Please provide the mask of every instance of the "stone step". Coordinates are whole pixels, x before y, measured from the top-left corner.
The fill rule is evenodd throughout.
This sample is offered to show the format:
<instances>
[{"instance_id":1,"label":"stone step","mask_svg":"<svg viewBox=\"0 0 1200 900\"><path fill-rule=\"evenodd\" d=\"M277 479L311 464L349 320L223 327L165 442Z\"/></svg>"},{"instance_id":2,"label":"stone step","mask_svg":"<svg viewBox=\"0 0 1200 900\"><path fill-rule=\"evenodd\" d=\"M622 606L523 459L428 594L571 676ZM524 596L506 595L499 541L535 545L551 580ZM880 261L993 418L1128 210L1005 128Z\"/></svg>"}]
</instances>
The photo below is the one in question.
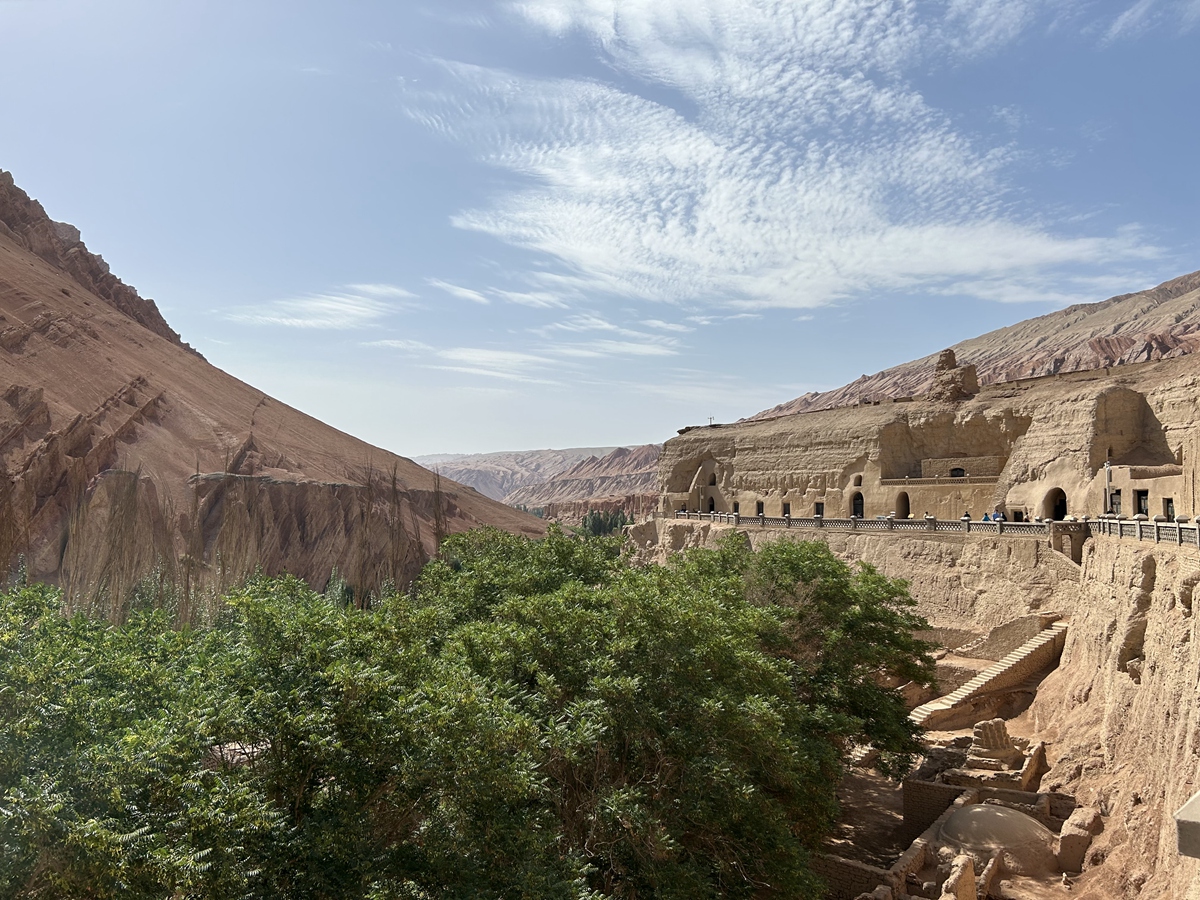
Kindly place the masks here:
<instances>
[{"instance_id":1,"label":"stone step","mask_svg":"<svg viewBox=\"0 0 1200 900\"><path fill-rule=\"evenodd\" d=\"M1045 646L1063 639L1069 623L1061 619L1051 624L1037 635L977 675L953 692L922 705L912 711L909 716L915 723L923 725L934 712L952 709L977 694L983 693L992 682Z\"/></svg>"}]
</instances>

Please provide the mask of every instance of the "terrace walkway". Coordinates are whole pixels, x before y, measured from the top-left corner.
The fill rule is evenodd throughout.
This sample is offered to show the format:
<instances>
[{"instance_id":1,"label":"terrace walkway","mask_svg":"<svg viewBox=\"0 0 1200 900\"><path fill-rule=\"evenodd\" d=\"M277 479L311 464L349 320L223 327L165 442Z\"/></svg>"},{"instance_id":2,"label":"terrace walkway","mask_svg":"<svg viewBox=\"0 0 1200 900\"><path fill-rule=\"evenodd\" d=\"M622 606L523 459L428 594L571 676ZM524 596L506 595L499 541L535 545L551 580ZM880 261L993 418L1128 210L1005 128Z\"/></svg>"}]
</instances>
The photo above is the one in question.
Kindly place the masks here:
<instances>
[{"instance_id":1,"label":"terrace walkway","mask_svg":"<svg viewBox=\"0 0 1200 900\"><path fill-rule=\"evenodd\" d=\"M1125 539L1200 548L1200 526L1185 523L1111 517L1087 518L1077 521L1051 521L1031 522L985 521L970 519L942 520L931 517L920 519L902 519L883 517L873 519L775 516L758 515L752 516L718 512L706 513L679 510L674 513L674 518L745 527L796 529L824 529L859 532L910 532L1003 534L1015 536L1046 537L1071 533L1081 533L1087 536L1098 534Z\"/></svg>"}]
</instances>

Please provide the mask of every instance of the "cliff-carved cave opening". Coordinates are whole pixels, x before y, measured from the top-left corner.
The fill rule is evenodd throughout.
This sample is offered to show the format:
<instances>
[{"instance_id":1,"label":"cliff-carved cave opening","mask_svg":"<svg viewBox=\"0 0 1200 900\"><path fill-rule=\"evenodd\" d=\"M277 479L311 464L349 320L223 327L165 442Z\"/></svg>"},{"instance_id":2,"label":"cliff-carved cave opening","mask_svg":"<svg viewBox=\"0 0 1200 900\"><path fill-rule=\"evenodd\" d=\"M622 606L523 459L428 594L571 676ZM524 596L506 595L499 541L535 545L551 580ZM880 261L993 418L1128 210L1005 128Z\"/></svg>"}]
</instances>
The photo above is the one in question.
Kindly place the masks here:
<instances>
[{"instance_id":1,"label":"cliff-carved cave opening","mask_svg":"<svg viewBox=\"0 0 1200 900\"><path fill-rule=\"evenodd\" d=\"M911 511L909 493L902 491L897 496L895 502L895 514L897 518L906 519L910 516Z\"/></svg>"},{"instance_id":2,"label":"cliff-carved cave opening","mask_svg":"<svg viewBox=\"0 0 1200 900\"><path fill-rule=\"evenodd\" d=\"M1063 521L1068 516L1068 501L1066 493L1060 488L1055 487L1046 493L1042 505L1042 518L1057 521Z\"/></svg>"}]
</instances>

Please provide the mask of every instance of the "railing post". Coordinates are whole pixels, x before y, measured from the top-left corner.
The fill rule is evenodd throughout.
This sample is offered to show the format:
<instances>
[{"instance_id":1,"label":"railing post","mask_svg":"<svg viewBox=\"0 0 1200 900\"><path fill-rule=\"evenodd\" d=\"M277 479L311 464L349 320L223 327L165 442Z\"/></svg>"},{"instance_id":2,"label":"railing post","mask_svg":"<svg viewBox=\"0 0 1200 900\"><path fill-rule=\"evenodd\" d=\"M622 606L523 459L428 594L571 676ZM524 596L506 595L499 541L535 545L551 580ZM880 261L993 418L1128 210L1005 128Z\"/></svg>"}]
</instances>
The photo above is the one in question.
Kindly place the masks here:
<instances>
[{"instance_id":1,"label":"railing post","mask_svg":"<svg viewBox=\"0 0 1200 900\"><path fill-rule=\"evenodd\" d=\"M1004 530L1005 521L1001 518L999 518L995 520L996 522L997 535L1002 535Z\"/></svg>"},{"instance_id":2,"label":"railing post","mask_svg":"<svg viewBox=\"0 0 1200 900\"><path fill-rule=\"evenodd\" d=\"M889 515L887 518L887 530L894 530L894 517Z\"/></svg>"},{"instance_id":3,"label":"railing post","mask_svg":"<svg viewBox=\"0 0 1200 900\"><path fill-rule=\"evenodd\" d=\"M789 513L784 516L785 520L785 528L790 529L791 527L791 518Z\"/></svg>"},{"instance_id":4,"label":"railing post","mask_svg":"<svg viewBox=\"0 0 1200 900\"><path fill-rule=\"evenodd\" d=\"M931 516L927 514L924 518L926 525L926 530L931 531L937 531L937 521L935 516Z\"/></svg>"},{"instance_id":5,"label":"railing post","mask_svg":"<svg viewBox=\"0 0 1200 900\"><path fill-rule=\"evenodd\" d=\"M963 524L965 533L969 534L971 529L971 520L968 515L964 515L961 519Z\"/></svg>"},{"instance_id":6,"label":"railing post","mask_svg":"<svg viewBox=\"0 0 1200 900\"><path fill-rule=\"evenodd\" d=\"M765 511L759 514L759 525L765 528Z\"/></svg>"},{"instance_id":7,"label":"railing post","mask_svg":"<svg viewBox=\"0 0 1200 900\"><path fill-rule=\"evenodd\" d=\"M814 515L814 520L815 518L817 528L823 528L823 515Z\"/></svg>"}]
</instances>

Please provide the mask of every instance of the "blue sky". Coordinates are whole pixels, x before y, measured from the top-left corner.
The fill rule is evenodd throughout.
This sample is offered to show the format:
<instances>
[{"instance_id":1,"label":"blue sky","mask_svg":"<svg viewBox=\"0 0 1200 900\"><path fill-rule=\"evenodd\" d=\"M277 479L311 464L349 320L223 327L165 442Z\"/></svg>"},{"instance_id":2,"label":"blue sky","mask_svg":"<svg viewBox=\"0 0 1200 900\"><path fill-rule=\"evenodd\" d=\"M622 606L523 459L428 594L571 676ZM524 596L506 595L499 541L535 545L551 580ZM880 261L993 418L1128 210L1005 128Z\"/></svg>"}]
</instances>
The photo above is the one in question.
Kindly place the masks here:
<instances>
[{"instance_id":1,"label":"blue sky","mask_svg":"<svg viewBox=\"0 0 1200 900\"><path fill-rule=\"evenodd\" d=\"M1069 303L1103 299L1200 268L1200 0L812 0L524 0L520 2L0 0L0 164L56 218L72 222L121 277L158 302L170 322L215 364L331 424L403 454L660 442L686 424L731 420Z\"/></svg>"}]
</instances>

